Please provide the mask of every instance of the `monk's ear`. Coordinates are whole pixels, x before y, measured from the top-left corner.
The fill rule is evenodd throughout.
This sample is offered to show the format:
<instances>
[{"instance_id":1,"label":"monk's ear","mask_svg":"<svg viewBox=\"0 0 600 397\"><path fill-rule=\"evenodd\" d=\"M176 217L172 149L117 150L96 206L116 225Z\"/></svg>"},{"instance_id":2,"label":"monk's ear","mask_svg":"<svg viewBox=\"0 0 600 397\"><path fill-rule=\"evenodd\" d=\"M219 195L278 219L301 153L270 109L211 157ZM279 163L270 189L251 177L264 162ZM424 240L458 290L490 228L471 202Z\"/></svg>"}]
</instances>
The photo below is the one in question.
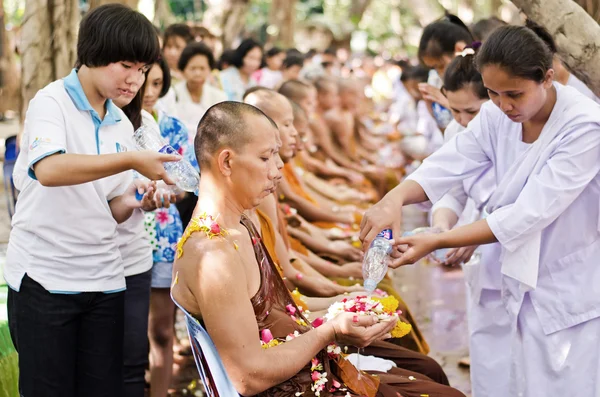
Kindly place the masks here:
<instances>
[{"instance_id":1,"label":"monk's ear","mask_svg":"<svg viewBox=\"0 0 600 397\"><path fill-rule=\"evenodd\" d=\"M232 172L231 162L234 156L233 150L229 149L225 149L220 151L217 159L217 164L221 173L225 176L231 176Z\"/></svg>"}]
</instances>

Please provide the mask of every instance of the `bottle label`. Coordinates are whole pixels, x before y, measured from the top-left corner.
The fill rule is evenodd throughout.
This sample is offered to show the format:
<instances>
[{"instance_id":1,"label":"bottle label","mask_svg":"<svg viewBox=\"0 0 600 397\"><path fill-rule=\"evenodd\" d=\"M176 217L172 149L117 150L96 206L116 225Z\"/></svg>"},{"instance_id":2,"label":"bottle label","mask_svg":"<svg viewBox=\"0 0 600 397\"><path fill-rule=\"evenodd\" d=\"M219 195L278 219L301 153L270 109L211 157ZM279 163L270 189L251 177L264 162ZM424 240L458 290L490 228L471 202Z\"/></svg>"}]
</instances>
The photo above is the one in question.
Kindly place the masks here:
<instances>
[{"instance_id":1,"label":"bottle label","mask_svg":"<svg viewBox=\"0 0 600 397\"><path fill-rule=\"evenodd\" d=\"M384 230L380 232L377 236L377 238L384 238L388 240L392 240L393 236L392 231L391 229L384 229Z\"/></svg>"},{"instance_id":2,"label":"bottle label","mask_svg":"<svg viewBox=\"0 0 600 397\"><path fill-rule=\"evenodd\" d=\"M179 154L173 147L167 144L168 145L165 145L160 149L159 150L160 153L167 154Z\"/></svg>"}]
</instances>

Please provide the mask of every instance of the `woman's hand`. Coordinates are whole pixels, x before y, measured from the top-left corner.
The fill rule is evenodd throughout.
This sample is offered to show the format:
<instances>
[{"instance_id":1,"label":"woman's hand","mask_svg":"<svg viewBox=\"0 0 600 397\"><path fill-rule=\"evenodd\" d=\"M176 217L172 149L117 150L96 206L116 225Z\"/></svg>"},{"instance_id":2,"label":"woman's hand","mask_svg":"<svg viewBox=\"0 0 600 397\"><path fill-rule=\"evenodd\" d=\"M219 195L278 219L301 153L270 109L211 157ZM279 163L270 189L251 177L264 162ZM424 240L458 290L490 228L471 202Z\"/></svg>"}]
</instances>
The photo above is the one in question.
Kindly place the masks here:
<instances>
[{"instance_id":1,"label":"woman's hand","mask_svg":"<svg viewBox=\"0 0 600 397\"><path fill-rule=\"evenodd\" d=\"M459 265L463 263L468 263L478 246L469 246L467 247L453 248L448 251L444 264L451 266Z\"/></svg>"},{"instance_id":2,"label":"woman's hand","mask_svg":"<svg viewBox=\"0 0 600 397\"><path fill-rule=\"evenodd\" d=\"M408 237L402 237L396 240L400 246L407 245L401 248L402 253L399 258L394 259L390 262L389 267L394 268L401 266L415 263L419 260L438 249L439 249L439 238L440 234L420 234ZM397 252L392 251L392 257L397 256Z\"/></svg>"},{"instance_id":3,"label":"woman's hand","mask_svg":"<svg viewBox=\"0 0 600 397\"><path fill-rule=\"evenodd\" d=\"M389 319L384 321L380 320L375 316L367 315L360 315L353 313L341 313L327 323L333 327L335 334L335 340L341 344L346 345L355 346L361 348L368 346L376 341L391 338L391 331L397 323L398 319L395 315Z\"/></svg>"},{"instance_id":4,"label":"woman's hand","mask_svg":"<svg viewBox=\"0 0 600 397\"><path fill-rule=\"evenodd\" d=\"M421 83L417 86L422 95L424 100L431 102L436 102L445 107L449 109L450 106L448 101L441 91L441 90L429 84L425 83Z\"/></svg>"},{"instance_id":5,"label":"woman's hand","mask_svg":"<svg viewBox=\"0 0 600 397\"><path fill-rule=\"evenodd\" d=\"M402 203L395 203L393 199L389 197L384 197L381 201L374 205L366 211L363 217L360 228L361 229L359 237L363 244L363 252L369 248L371 243L380 232L386 229L391 229L394 240L401 236L402 208Z\"/></svg>"}]
</instances>

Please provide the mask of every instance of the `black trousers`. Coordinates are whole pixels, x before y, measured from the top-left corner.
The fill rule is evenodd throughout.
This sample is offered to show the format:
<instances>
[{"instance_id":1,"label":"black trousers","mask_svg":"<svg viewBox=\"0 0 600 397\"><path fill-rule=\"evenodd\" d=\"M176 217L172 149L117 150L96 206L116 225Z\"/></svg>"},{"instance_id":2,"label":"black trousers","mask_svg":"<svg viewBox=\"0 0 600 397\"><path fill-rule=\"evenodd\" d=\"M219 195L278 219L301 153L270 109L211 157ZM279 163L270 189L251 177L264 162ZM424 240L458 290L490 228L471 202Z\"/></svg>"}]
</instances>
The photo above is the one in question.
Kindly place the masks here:
<instances>
[{"instance_id":1,"label":"black trousers","mask_svg":"<svg viewBox=\"0 0 600 397\"><path fill-rule=\"evenodd\" d=\"M124 330L124 348L123 353L124 375L124 397L144 397L145 380L144 376L148 361L149 344L148 339L148 321L151 284L151 270L143 273L126 277L125 307Z\"/></svg>"},{"instance_id":2,"label":"black trousers","mask_svg":"<svg viewBox=\"0 0 600 397\"><path fill-rule=\"evenodd\" d=\"M74 294L53 294L44 289L40 284L25 275L19 293L9 288L8 301L9 325L14 344L19 354L19 388L22 397L118 397L123 395L123 344L124 292L111 293L93 292Z\"/></svg>"}]
</instances>

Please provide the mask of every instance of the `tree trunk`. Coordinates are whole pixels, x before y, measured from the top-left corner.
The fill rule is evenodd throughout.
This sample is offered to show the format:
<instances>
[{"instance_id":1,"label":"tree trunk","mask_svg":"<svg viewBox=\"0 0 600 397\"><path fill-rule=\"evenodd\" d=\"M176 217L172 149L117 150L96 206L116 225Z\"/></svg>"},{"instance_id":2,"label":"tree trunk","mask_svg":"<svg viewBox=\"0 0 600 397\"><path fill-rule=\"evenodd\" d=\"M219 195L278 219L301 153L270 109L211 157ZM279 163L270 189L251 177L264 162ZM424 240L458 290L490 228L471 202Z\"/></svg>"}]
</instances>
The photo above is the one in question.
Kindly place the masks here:
<instances>
[{"instance_id":1,"label":"tree trunk","mask_svg":"<svg viewBox=\"0 0 600 397\"><path fill-rule=\"evenodd\" d=\"M79 20L80 16L78 0L26 0L25 13L21 27L22 73L22 95L23 103L22 118L29 102L39 90L54 80L64 77L69 74L76 61L76 40Z\"/></svg>"},{"instance_id":2,"label":"tree trunk","mask_svg":"<svg viewBox=\"0 0 600 397\"><path fill-rule=\"evenodd\" d=\"M101 5L113 3L118 3L126 5L135 10L137 10L139 0L90 0L90 10L97 7Z\"/></svg>"},{"instance_id":3,"label":"tree trunk","mask_svg":"<svg viewBox=\"0 0 600 397\"><path fill-rule=\"evenodd\" d=\"M583 8L584 8L589 15L595 20L600 23L600 0L573 0L576 2Z\"/></svg>"},{"instance_id":4,"label":"tree trunk","mask_svg":"<svg viewBox=\"0 0 600 397\"><path fill-rule=\"evenodd\" d=\"M511 0L514 4L522 10L530 19L547 28L553 36L557 44L560 56L574 74L588 84L591 90L600 96L600 46L600 26L587 12L574 2L561 0Z\"/></svg>"},{"instance_id":5,"label":"tree trunk","mask_svg":"<svg viewBox=\"0 0 600 397\"><path fill-rule=\"evenodd\" d=\"M269 16L269 24L273 26L277 27L277 32L270 41L287 48L294 47L294 38L296 14L296 0L272 0Z\"/></svg>"},{"instance_id":6,"label":"tree trunk","mask_svg":"<svg viewBox=\"0 0 600 397\"><path fill-rule=\"evenodd\" d=\"M436 0L407 0L407 6L412 10L420 25L423 27L443 16L445 11L444 7Z\"/></svg>"},{"instance_id":7,"label":"tree trunk","mask_svg":"<svg viewBox=\"0 0 600 397\"><path fill-rule=\"evenodd\" d=\"M353 0L351 4L349 15L350 21L356 25L360 23L363 15L371 3L371 0Z\"/></svg>"},{"instance_id":8,"label":"tree trunk","mask_svg":"<svg viewBox=\"0 0 600 397\"><path fill-rule=\"evenodd\" d=\"M203 19L204 23L210 30L218 35L220 34L223 45L223 49L230 49L242 31L245 24L246 15L250 4L250 0L209 0L209 8L205 14Z\"/></svg>"},{"instance_id":9,"label":"tree trunk","mask_svg":"<svg viewBox=\"0 0 600 397\"><path fill-rule=\"evenodd\" d=\"M160 27L165 27L171 24L175 23L175 18L171 10L169 5L168 0L155 0L155 5L154 24Z\"/></svg>"}]
</instances>

